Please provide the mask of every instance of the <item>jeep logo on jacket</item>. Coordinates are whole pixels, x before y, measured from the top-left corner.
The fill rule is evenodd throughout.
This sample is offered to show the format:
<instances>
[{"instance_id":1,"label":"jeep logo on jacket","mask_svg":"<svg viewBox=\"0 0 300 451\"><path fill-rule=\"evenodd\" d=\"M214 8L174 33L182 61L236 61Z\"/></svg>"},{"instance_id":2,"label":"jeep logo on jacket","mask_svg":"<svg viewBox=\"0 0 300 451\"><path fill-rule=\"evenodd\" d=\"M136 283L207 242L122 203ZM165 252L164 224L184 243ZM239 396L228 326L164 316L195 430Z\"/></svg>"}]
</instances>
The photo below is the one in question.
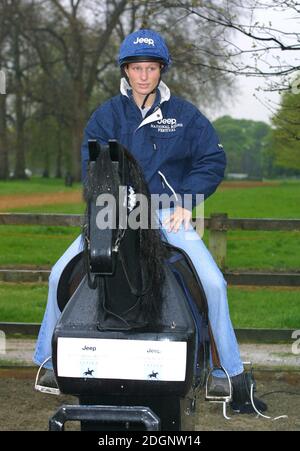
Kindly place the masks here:
<instances>
[{"instance_id":1,"label":"jeep logo on jacket","mask_svg":"<svg viewBox=\"0 0 300 451\"><path fill-rule=\"evenodd\" d=\"M172 132L176 131L176 128L179 127L183 127L183 123L177 123L177 119L175 118L165 118L158 121L155 122L157 123L151 123L151 128L155 128L160 132L162 133L167 132Z\"/></svg>"},{"instance_id":2,"label":"jeep logo on jacket","mask_svg":"<svg viewBox=\"0 0 300 451\"><path fill-rule=\"evenodd\" d=\"M90 118L86 127L82 147L82 179L86 177L88 158L88 139L97 139L100 144L107 144L109 139L116 139L132 153L141 166L151 194L180 194L183 199L184 194L192 194L194 207L197 194L203 194L205 199L213 193L223 178L226 164L226 156L218 137L212 125L206 117L191 103L171 94L167 86L161 80L155 102L144 118L140 110L133 100L130 87L123 77L121 83L121 93L99 106Z\"/></svg>"}]
</instances>

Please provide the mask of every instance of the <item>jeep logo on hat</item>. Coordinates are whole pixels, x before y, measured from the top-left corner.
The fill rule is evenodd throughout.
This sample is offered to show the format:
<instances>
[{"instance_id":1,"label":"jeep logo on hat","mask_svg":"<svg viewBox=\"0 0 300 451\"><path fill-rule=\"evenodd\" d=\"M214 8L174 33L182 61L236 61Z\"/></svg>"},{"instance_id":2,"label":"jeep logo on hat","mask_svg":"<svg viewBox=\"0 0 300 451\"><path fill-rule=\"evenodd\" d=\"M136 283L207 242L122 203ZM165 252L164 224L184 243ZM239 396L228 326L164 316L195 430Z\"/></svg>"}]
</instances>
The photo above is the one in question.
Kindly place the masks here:
<instances>
[{"instance_id":1,"label":"jeep logo on hat","mask_svg":"<svg viewBox=\"0 0 300 451\"><path fill-rule=\"evenodd\" d=\"M154 46L154 40L150 38L141 38L137 37L135 41L133 41L133 44L141 44L143 43L148 44Z\"/></svg>"}]
</instances>

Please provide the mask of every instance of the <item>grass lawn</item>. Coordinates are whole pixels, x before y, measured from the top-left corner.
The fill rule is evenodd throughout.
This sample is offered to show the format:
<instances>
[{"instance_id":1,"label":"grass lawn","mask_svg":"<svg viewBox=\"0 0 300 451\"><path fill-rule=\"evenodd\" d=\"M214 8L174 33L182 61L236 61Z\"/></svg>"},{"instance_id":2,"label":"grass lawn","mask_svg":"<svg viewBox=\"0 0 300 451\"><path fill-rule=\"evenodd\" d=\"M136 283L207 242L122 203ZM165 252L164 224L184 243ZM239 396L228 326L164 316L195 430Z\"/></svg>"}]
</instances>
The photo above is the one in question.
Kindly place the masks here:
<instances>
[{"instance_id":1,"label":"grass lawn","mask_svg":"<svg viewBox=\"0 0 300 451\"><path fill-rule=\"evenodd\" d=\"M231 218L300 218L300 182L292 181L281 181L275 185L271 185L248 188L236 185L235 190L221 187L205 202L205 216L208 217L212 213L226 212ZM256 269L293 271L300 270L300 232L272 232L228 231L227 267L231 269ZM300 328L300 290L292 290L281 288L255 288L229 287L229 301L233 323L236 328L252 327L271 328ZM76 227L15 226L0 226L0 267L17 266L52 266L81 231ZM47 293L47 284L2 284L0 286L0 321L40 322L43 315ZM61 193L81 189L79 184L74 184L72 188L64 187L64 180L34 178L29 181L16 181L0 182L0 197L10 194L51 193ZM41 206L25 206L10 211L45 213L68 213L83 214L85 206L82 202L65 204L53 204ZM204 240L208 245L208 232L205 232Z\"/></svg>"},{"instance_id":2,"label":"grass lawn","mask_svg":"<svg viewBox=\"0 0 300 451\"><path fill-rule=\"evenodd\" d=\"M10 209L10 212L21 213L19 212L30 213L50 213L73 214L84 214L85 210L85 205L82 201L82 203L57 204L53 204L42 206L31 206L27 207L17 208Z\"/></svg>"},{"instance_id":3,"label":"grass lawn","mask_svg":"<svg viewBox=\"0 0 300 451\"><path fill-rule=\"evenodd\" d=\"M249 269L287 271L300 270L300 231L288 232L271 232L239 231L236 231L227 233L227 267L233 269Z\"/></svg>"},{"instance_id":4,"label":"grass lawn","mask_svg":"<svg viewBox=\"0 0 300 451\"><path fill-rule=\"evenodd\" d=\"M35 284L25 283L14 284L10 283L0 283L0 317L2 322L41 322L44 314L47 298L48 284L46 283Z\"/></svg>"},{"instance_id":5,"label":"grass lawn","mask_svg":"<svg viewBox=\"0 0 300 451\"><path fill-rule=\"evenodd\" d=\"M19 226L1 226L0 244L1 248L0 261L0 266L19 266L52 266L72 242L80 234L80 228L76 227Z\"/></svg>"},{"instance_id":6,"label":"grass lawn","mask_svg":"<svg viewBox=\"0 0 300 451\"><path fill-rule=\"evenodd\" d=\"M231 319L235 328L292 328L299 329L300 325L300 288L296 289L292 289L287 287L236 287L229 287L228 292Z\"/></svg>"},{"instance_id":7,"label":"grass lawn","mask_svg":"<svg viewBox=\"0 0 300 451\"><path fill-rule=\"evenodd\" d=\"M228 217L235 218L300 218L300 181L281 181L276 185L269 185L248 188L222 189L222 183L213 195L208 198L205 203L205 216L210 216L211 213L227 213ZM231 186L234 186L235 182L230 182Z\"/></svg>"},{"instance_id":8,"label":"grass lawn","mask_svg":"<svg viewBox=\"0 0 300 451\"><path fill-rule=\"evenodd\" d=\"M1 195L20 194L52 193L69 192L73 190L81 189L81 183L74 183L72 187L66 187L63 179L34 177L29 180L16 180L0 181L0 191Z\"/></svg>"},{"instance_id":9,"label":"grass lawn","mask_svg":"<svg viewBox=\"0 0 300 451\"><path fill-rule=\"evenodd\" d=\"M231 316L233 324L235 328L299 328L300 322L300 310L299 306L300 296L300 289L296 290L292 290L284 288L275 288L229 287L228 294ZM41 322L43 316L46 303L48 287L46 283L36 284L25 283L21 284L5 283L0 283L0 315L1 321L24 322Z\"/></svg>"},{"instance_id":10,"label":"grass lawn","mask_svg":"<svg viewBox=\"0 0 300 451\"><path fill-rule=\"evenodd\" d=\"M217 192L205 202L205 217L215 212L227 212L229 217L299 218L300 210L300 183L295 181L281 181L274 185L267 185L249 188L240 186L233 189L224 189L221 185ZM233 269L296 270L300 269L300 232L272 232L228 231L228 250L227 267ZM78 228L11 226L0 226L0 244L1 248L0 265L52 265L76 236L79 232ZM64 186L63 180L33 178L29 181L23 182L16 181L0 182L1 195L14 191L20 192L23 185L23 193L48 190L52 191L71 190ZM54 213L83 214L85 207L83 203L57 204L16 208L10 211ZM208 231L204 236L204 240L208 245ZM235 186L237 182L231 182L230 186Z\"/></svg>"},{"instance_id":11,"label":"grass lawn","mask_svg":"<svg viewBox=\"0 0 300 451\"><path fill-rule=\"evenodd\" d=\"M204 213L207 218L213 213L227 213L229 217L236 218L299 218L300 214L300 182L294 181L280 181L275 185L270 185L248 188L239 187L234 189L222 188L222 183L213 195L208 198L205 203ZM18 181L0 182L0 195L14 194L24 194L44 192L55 192L60 193L72 190L80 190L82 186L78 183L74 184L72 188L64 186L63 180L59 179L44 179L34 178L27 182ZM14 208L8 211L18 212L57 213L71 213L78 214L84 211L84 205L82 202L77 204L53 204L42 206L25 206L21 208ZM230 185L234 187L236 182L230 182Z\"/></svg>"},{"instance_id":12,"label":"grass lawn","mask_svg":"<svg viewBox=\"0 0 300 451\"><path fill-rule=\"evenodd\" d=\"M300 232L260 232L237 231L228 233L228 250L227 267L231 269L261 269L293 271L300 268ZM52 266L72 242L80 234L80 228L74 227L20 226L0 226L0 245L1 249L0 260L0 266L4 267L15 266ZM208 246L208 233L205 233L204 240Z\"/></svg>"}]
</instances>

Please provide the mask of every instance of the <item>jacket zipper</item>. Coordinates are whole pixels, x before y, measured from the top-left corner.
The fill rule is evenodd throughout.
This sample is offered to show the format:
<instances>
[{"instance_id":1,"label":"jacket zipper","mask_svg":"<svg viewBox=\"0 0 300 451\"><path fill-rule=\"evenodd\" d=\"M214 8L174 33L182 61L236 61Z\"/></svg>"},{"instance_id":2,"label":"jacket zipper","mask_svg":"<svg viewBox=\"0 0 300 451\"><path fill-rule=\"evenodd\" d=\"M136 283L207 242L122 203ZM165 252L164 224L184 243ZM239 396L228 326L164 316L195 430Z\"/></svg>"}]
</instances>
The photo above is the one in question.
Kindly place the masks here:
<instances>
[{"instance_id":1,"label":"jacket zipper","mask_svg":"<svg viewBox=\"0 0 300 451\"><path fill-rule=\"evenodd\" d=\"M172 192L173 193L176 200L177 201L178 201L178 197L174 189L173 188L168 182L164 174L160 171L158 171L158 173L161 177L163 179L162 183L164 188L164 185L163 180L165 183Z\"/></svg>"}]
</instances>

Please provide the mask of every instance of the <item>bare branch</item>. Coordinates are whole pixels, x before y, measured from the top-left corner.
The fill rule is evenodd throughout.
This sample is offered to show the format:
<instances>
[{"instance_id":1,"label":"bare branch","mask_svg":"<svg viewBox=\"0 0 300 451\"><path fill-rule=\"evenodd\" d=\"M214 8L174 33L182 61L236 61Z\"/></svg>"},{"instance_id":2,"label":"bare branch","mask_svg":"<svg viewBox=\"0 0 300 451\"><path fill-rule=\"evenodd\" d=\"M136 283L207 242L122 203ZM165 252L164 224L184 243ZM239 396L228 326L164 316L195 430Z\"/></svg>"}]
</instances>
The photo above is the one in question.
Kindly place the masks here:
<instances>
[{"instance_id":1,"label":"bare branch","mask_svg":"<svg viewBox=\"0 0 300 451\"><path fill-rule=\"evenodd\" d=\"M111 35L114 29L118 22L120 16L124 10L128 0L121 0L116 8L110 17L107 23L106 28L99 37L98 44L94 57L92 61L91 66L89 73L88 80L85 91L88 96L91 94L96 78L97 67L100 55L104 50Z\"/></svg>"}]
</instances>

